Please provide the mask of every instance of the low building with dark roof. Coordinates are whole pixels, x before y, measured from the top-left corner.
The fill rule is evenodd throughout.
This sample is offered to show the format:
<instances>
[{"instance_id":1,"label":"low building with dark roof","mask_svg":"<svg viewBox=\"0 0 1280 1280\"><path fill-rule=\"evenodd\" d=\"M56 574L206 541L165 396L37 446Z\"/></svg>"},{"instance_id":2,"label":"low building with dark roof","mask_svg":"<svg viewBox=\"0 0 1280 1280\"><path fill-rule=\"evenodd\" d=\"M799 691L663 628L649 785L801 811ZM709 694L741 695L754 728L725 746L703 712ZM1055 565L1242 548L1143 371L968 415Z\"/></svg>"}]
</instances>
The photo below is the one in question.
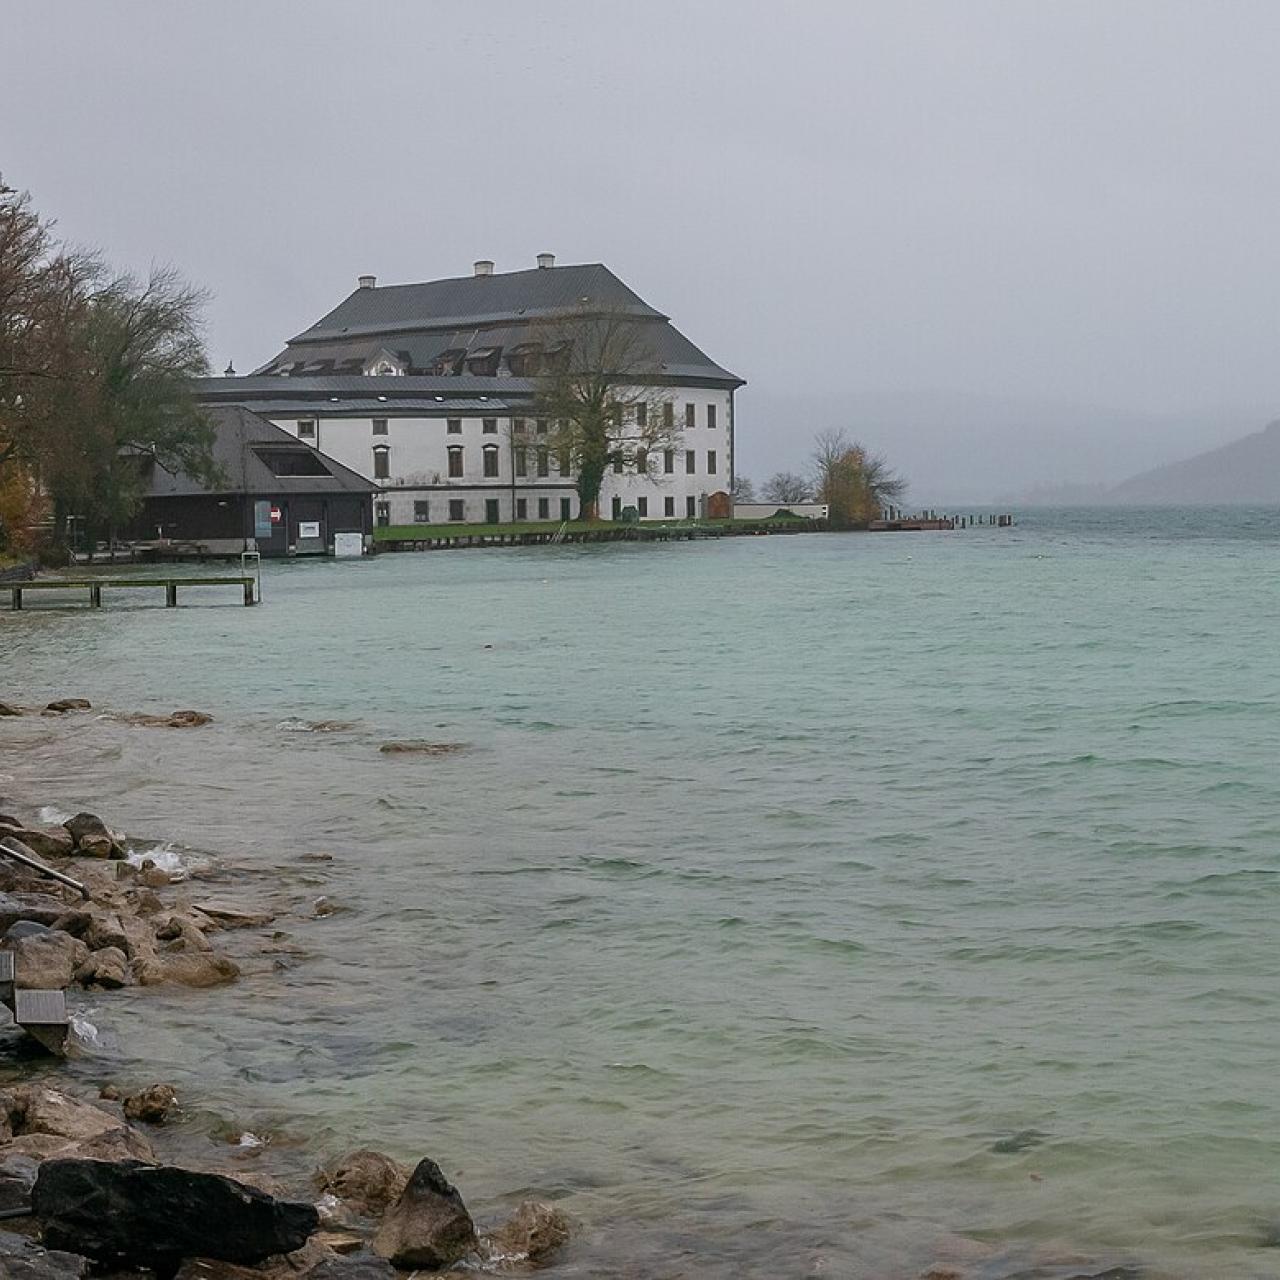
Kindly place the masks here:
<instances>
[{"instance_id":1,"label":"low building with dark roof","mask_svg":"<svg viewBox=\"0 0 1280 1280\"><path fill-rule=\"evenodd\" d=\"M381 287L372 276L361 277L357 289L250 376L204 379L200 395L207 404L244 406L377 485L375 522L393 524L564 520L576 514L574 473L537 442L548 426L534 417L539 371L568 353L556 350L555 325L569 317L618 314L634 321L652 365L643 380L675 427L678 444L653 461L652 474L609 472L602 491L601 513L615 518L628 506L650 520L701 515L711 494L731 490L734 464L734 392L744 381L715 362L602 264L555 266L551 255L541 255L534 269L495 274L492 262L477 262L473 276Z\"/></svg>"},{"instance_id":2,"label":"low building with dark roof","mask_svg":"<svg viewBox=\"0 0 1280 1280\"><path fill-rule=\"evenodd\" d=\"M264 556L333 554L342 534L346 543L366 547L372 531L372 499L379 486L311 447L294 435L244 406L216 404L205 407L215 429L213 457L222 476L216 484L208 485L182 471L170 472L150 457L141 458L148 493L129 533L137 542L212 555L232 555L255 548Z\"/></svg>"}]
</instances>

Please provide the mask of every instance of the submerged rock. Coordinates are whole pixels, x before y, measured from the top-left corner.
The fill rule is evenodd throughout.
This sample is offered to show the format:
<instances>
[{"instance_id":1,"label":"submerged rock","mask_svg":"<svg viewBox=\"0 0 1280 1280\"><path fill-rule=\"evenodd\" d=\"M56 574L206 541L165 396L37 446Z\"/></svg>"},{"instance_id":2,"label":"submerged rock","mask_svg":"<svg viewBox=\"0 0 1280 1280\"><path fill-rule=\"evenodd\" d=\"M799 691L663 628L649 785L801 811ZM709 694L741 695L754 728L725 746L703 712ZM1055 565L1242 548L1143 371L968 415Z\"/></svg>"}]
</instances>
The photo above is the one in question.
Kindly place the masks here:
<instances>
[{"instance_id":1,"label":"submerged rock","mask_svg":"<svg viewBox=\"0 0 1280 1280\"><path fill-rule=\"evenodd\" d=\"M63 825L73 838L76 852L84 856L103 858L123 857L123 848L101 818L91 813L83 812L74 816Z\"/></svg>"},{"instance_id":2,"label":"submerged rock","mask_svg":"<svg viewBox=\"0 0 1280 1280\"><path fill-rule=\"evenodd\" d=\"M146 1267L170 1274L184 1258L209 1258L247 1265L300 1249L318 1225L318 1214L313 1205L277 1199L228 1177L129 1160L114 1162L61 1158L42 1164L33 1193L33 1206L45 1242L56 1248L74 1248L99 1262L123 1266Z\"/></svg>"},{"instance_id":3,"label":"submerged rock","mask_svg":"<svg viewBox=\"0 0 1280 1280\"><path fill-rule=\"evenodd\" d=\"M457 1189L450 1184L433 1161L424 1158L416 1167L399 1199L387 1212L373 1242L374 1252L398 1267L444 1269L473 1250L478 1243L473 1222Z\"/></svg>"},{"instance_id":4,"label":"submerged rock","mask_svg":"<svg viewBox=\"0 0 1280 1280\"><path fill-rule=\"evenodd\" d=\"M91 710L91 704L87 699L73 697L55 700L47 704L46 710L55 713L63 713L78 710Z\"/></svg>"},{"instance_id":5,"label":"submerged rock","mask_svg":"<svg viewBox=\"0 0 1280 1280\"><path fill-rule=\"evenodd\" d=\"M169 983L196 988L206 988L226 984L239 978L240 968L227 957L210 952L176 952L134 961L133 969L140 985L151 986Z\"/></svg>"},{"instance_id":6,"label":"submerged rock","mask_svg":"<svg viewBox=\"0 0 1280 1280\"><path fill-rule=\"evenodd\" d=\"M267 910L255 910L220 901L203 901L194 905L195 909L208 917L215 925L229 929L264 926L274 920L274 914Z\"/></svg>"},{"instance_id":7,"label":"submerged rock","mask_svg":"<svg viewBox=\"0 0 1280 1280\"><path fill-rule=\"evenodd\" d=\"M127 1118L154 1124L162 1124L177 1106L177 1093L173 1086L166 1083L160 1083L148 1087L138 1093L125 1098L123 1104L124 1113Z\"/></svg>"},{"instance_id":8,"label":"submerged rock","mask_svg":"<svg viewBox=\"0 0 1280 1280\"><path fill-rule=\"evenodd\" d=\"M403 741L384 742L379 749L382 754L412 754L432 756L443 756L465 751L467 744L451 742Z\"/></svg>"},{"instance_id":9,"label":"submerged rock","mask_svg":"<svg viewBox=\"0 0 1280 1280\"><path fill-rule=\"evenodd\" d=\"M342 1200L358 1213L370 1216L380 1215L402 1195L410 1176L410 1171L380 1152L361 1148L346 1155L322 1172L319 1179L321 1190Z\"/></svg>"},{"instance_id":10,"label":"submerged rock","mask_svg":"<svg viewBox=\"0 0 1280 1280\"><path fill-rule=\"evenodd\" d=\"M568 1216L557 1208L544 1202L528 1200L521 1203L511 1219L487 1237L486 1241L492 1261L538 1261L565 1244L571 1236L571 1225Z\"/></svg>"},{"instance_id":11,"label":"submerged rock","mask_svg":"<svg viewBox=\"0 0 1280 1280\"><path fill-rule=\"evenodd\" d=\"M0 701L0 717L19 717L24 714L23 710L9 703Z\"/></svg>"}]
</instances>

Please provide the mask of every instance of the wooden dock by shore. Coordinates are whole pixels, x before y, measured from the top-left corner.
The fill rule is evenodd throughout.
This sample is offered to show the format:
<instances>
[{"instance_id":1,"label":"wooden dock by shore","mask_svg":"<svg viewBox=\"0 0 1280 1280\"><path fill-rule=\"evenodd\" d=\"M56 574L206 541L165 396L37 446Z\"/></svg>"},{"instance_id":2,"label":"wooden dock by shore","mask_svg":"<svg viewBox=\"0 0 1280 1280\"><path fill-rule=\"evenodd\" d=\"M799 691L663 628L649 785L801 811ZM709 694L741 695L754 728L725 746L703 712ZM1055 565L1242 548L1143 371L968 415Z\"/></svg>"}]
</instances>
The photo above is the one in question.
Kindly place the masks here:
<instances>
[{"instance_id":1,"label":"wooden dock by shore","mask_svg":"<svg viewBox=\"0 0 1280 1280\"><path fill-rule=\"evenodd\" d=\"M12 610L21 610L24 606L24 594L34 591L88 591L88 605L94 608L101 608L104 589L118 590L123 589L165 588L165 607L176 607L179 586L185 590L193 587L236 586L242 589L244 606L252 606L259 602L254 576L230 576L138 577L117 578L99 577L77 578L40 578L4 584L10 593Z\"/></svg>"}]
</instances>

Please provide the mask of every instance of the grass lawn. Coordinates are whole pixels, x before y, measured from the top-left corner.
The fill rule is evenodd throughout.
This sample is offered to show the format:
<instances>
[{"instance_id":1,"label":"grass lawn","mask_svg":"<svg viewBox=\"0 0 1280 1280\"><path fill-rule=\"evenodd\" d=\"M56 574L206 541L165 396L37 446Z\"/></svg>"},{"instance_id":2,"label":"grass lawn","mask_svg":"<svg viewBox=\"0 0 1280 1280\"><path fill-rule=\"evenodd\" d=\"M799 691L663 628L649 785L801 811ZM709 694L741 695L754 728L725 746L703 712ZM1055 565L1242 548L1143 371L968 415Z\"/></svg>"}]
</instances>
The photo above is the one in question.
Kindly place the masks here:
<instances>
[{"instance_id":1,"label":"grass lawn","mask_svg":"<svg viewBox=\"0 0 1280 1280\"><path fill-rule=\"evenodd\" d=\"M459 536L489 536L505 534L553 533L562 527L556 520L497 523L420 524L380 527L374 530L375 541L414 541ZM811 522L802 517L771 517L767 520L752 519L694 520L645 520L638 523L646 529L677 528L733 529L764 525L806 525ZM615 522L605 521L596 522L570 521L562 525L566 535L614 527Z\"/></svg>"}]
</instances>

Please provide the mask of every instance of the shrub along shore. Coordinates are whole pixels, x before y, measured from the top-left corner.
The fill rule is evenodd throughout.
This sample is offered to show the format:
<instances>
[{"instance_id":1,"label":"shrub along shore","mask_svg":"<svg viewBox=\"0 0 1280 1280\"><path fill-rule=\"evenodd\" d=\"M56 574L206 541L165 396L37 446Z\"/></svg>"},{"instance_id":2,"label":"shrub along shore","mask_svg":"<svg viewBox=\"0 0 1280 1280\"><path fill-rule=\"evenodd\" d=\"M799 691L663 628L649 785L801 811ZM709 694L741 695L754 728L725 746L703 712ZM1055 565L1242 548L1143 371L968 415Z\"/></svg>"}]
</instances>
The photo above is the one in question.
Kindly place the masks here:
<instances>
[{"instance_id":1,"label":"shrub along shore","mask_svg":"<svg viewBox=\"0 0 1280 1280\"><path fill-rule=\"evenodd\" d=\"M101 1274L185 1280L250 1280L257 1276L345 1280L391 1280L398 1275L491 1265L518 1269L542 1263L570 1238L569 1219L551 1204L526 1200L507 1222L485 1229L474 1222L459 1193L429 1157L411 1169L376 1151L359 1148L313 1172L287 1168L250 1134L228 1143L212 1135L197 1139L173 1121L200 1099L180 1097L172 1085L146 1077L142 1061L120 1072L131 1082L105 1081L88 1093L51 1059L18 1047L24 1033L16 1025L0 1034L17 1067L0 1090L0 1273L32 1280L63 1280ZM284 895L265 904L245 886L218 884L212 891L148 858L98 815L82 813L56 825L35 820L60 798L41 796L32 804L1 803L0 843L83 886L83 892L0 854L0 948L12 953L16 991L69 992L73 1015L77 991L96 992L109 1011L111 992L125 987L208 989L240 981L242 965L298 950L282 924L301 925L331 909L324 898L301 905ZM211 717L189 712L121 719L161 730L198 730ZM71 697L38 709L0 703L6 715L66 716L89 710L88 702ZM75 1043L74 1018L70 1054L92 1054Z\"/></svg>"}]
</instances>

